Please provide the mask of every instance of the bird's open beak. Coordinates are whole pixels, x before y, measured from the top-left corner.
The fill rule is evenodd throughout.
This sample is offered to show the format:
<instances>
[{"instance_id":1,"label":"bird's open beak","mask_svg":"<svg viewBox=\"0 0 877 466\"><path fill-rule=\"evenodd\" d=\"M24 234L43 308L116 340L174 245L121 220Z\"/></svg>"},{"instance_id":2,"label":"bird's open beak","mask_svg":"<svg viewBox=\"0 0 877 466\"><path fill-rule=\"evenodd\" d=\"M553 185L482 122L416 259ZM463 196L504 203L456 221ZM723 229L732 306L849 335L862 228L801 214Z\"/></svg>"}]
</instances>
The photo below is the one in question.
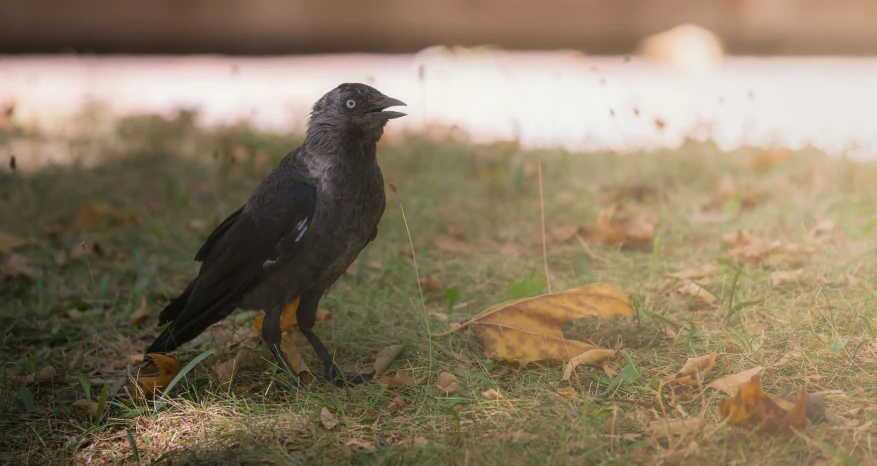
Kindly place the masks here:
<instances>
[{"instance_id":1,"label":"bird's open beak","mask_svg":"<svg viewBox=\"0 0 877 466\"><path fill-rule=\"evenodd\" d=\"M390 111L384 110L390 107L403 106L408 106L400 100L391 97L383 96L382 98L375 100L369 113L375 116L375 118L386 119L386 120L397 118L408 115L406 113L394 111Z\"/></svg>"}]
</instances>

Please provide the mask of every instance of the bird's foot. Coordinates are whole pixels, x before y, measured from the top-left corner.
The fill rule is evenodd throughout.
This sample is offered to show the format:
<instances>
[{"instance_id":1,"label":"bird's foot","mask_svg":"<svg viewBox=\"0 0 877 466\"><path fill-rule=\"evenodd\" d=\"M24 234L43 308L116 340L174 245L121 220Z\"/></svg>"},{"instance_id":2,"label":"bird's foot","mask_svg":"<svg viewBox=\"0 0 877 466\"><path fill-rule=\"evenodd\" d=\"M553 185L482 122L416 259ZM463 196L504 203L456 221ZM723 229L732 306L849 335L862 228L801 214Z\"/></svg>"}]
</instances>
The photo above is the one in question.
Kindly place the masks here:
<instances>
[{"instance_id":1,"label":"bird's foot","mask_svg":"<svg viewBox=\"0 0 877 466\"><path fill-rule=\"evenodd\" d=\"M322 375L323 379L334 384L335 386L342 387L350 385L358 385L372 380L374 374L368 373L348 373L342 372L335 363L325 367L325 369Z\"/></svg>"}]
</instances>

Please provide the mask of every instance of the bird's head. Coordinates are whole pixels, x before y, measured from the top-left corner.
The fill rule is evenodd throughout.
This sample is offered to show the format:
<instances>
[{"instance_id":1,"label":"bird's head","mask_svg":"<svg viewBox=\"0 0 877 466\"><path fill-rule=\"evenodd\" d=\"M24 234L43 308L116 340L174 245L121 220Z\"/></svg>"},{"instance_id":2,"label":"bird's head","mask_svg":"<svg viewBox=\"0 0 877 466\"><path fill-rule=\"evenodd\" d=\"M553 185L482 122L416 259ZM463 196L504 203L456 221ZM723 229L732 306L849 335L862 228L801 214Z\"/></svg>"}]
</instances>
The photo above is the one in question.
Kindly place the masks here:
<instances>
[{"instance_id":1,"label":"bird's head","mask_svg":"<svg viewBox=\"0 0 877 466\"><path fill-rule=\"evenodd\" d=\"M347 132L357 133L375 140L379 139L388 120L407 115L401 112L386 110L387 108L407 105L401 101L383 94L373 87L359 83L345 83L340 85L326 94L314 104L309 121L309 133L312 129L318 131L324 128L330 128Z\"/></svg>"}]
</instances>

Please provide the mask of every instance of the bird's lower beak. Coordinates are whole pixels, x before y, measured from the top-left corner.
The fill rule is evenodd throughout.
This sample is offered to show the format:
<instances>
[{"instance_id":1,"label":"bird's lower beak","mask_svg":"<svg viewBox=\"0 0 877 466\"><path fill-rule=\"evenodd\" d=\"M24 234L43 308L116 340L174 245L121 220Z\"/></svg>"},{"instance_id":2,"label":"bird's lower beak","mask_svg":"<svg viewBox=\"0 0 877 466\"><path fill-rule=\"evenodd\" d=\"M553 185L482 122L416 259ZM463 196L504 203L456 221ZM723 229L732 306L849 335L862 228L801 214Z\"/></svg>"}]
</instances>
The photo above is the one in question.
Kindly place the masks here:
<instances>
[{"instance_id":1,"label":"bird's lower beak","mask_svg":"<svg viewBox=\"0 0 877 466\"><path fill-rule=\"evenodd\" d=\"M370 112L374 117L388 120L408 115L406 113L394 111L386 111L387 108L399 106L407 106L405 103L398 99L387 97L379 100Z\"/></svg>"}]
</instances>

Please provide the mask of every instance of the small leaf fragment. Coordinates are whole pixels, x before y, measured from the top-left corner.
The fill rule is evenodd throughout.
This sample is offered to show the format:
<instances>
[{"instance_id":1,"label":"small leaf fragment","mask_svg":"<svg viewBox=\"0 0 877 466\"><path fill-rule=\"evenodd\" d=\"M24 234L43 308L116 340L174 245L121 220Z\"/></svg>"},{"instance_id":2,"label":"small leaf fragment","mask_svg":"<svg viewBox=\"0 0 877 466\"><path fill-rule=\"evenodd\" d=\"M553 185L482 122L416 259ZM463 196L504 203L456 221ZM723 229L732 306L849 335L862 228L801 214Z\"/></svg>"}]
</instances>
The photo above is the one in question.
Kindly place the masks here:
<instances>
[{"instance_id":1,"label":"small leaf fragment","mask_svg":"<svg viewBox=\"0 0 877 466\"><path fill-rule=\"evenodd\" d=\"M354 451L359 452L374 451L375 447L373 442L367 440L354 438L347 441L344 445Z\"/></svg>"},{"instance_id":2,"label":"small leaf fragment","mask_svg":"<svg viewBox=\"0 0 877 466\"><path fill-rule=\"evenodd\" d=\"M13 278L22 277L37 278L42 274L30 264L26 256L14 253L9 256L7 260L0 270L0 277L5 278Z\"/></svg>"},{"instance_id":3,"label":"small leaf fragment","mask_svg":"<svg viewBox=\"0 0 877 466\"><path fill-rule=\"evenodd\" d=\"M235 356L235 357L223 362L220 362L213 367L217 375L220 384L225 384L234 379L240 367L248 356L249 352L249 348L241 348Z\"/></svg>"},{"instance_id":4,"label":"small leaf fragment","mask_svg":"<svg viewBox=\"0 0 877 466\"><path fill-rule=\"evenodd\" d=\"M149 314L147 302L145 297L141 297L140 304L138 308L129 316L128 323L131 326L139 326L143 324L150 316Z\"/></svg>"},{"instance_id":5,"label":"small leaf fragment","mask_svg":"<svg viewBox=\"0 0 877 466\"><path fill-rule=\"evenodd\" d=\"M6 254L14 250L36 242L35 240L28 238L22 238L4 231L0 231L0 254Z\"/></svg>"},{"instance_id":6,"label":"small leaf fragment","mask_svg":"<svg viewBox=\"0 0 877 466\"><path fill-rule=\"evenodd\" d=\"M441 396L450 396L460 391L461 389L457 378L454 374L446 372L441 372L436 385Z\"/></svg>"},{"instance_id":7,"label":"small leaf fragment","mask_svg":"<svg viewBox=\"0 0 877 466\"><path fill-rule=\"evenodd\" d=\"M404 345L393 345L383 349L376 355L373 367L375 377L379 377L383 375L392 362L400 355L404 348Z\"/></svg>"},{"instance_id":8,"label":"small leaf fragment","mask_svg":"<svg viewBox=\"0 0 877 466\"><path fill-rule=\"evenodd\" d=\"M719 271L718 267L711 265L706 265L704 266L696 267L669 274L664 275L665 277L678 279L679 280L685 280L700 279L711 276Z\"/></svg>"},{"instance_id":9,"label":"small leaf fragment","mask_svg":"<svg viewBox=\"0 0 877 466\"><path fill-rule=\"evenodd\" d=\"M756 367L736 374L725 376L715 380L708 385L707 388L711 388L725 392L729 394L734 395L740 387L748 383L752 377L758 374L764 369L761 365Z\"/></svg>"},{"instance_id":10,"label":"small leaf fragment","mask_svg":"<svg viewBox=\"0 0 877 466\"><path fill-rule=\"evenodd\" d=\"M6 377L14 381L19 384L24 385L39 384L50 380L56 376L56 369L52 366L44 366L41 370L22 376L17 375L15 371L7 370L5 372Z\"/></svg>"},{"instance_id":11,"label":"small leaf fragment","mask_svg":"<svg viewBox=\"0 0 877 466\"><path fill-rule=\"evenodd\" d=\"M79 399L72 404L72 406L85 411L90 411L92 416L96 418L98 414L99 403L95 401L89 401L85 399Z\"/></svg>"},{"instance_id":12,"label":"small leaf fragment","mask_svg":"<svg viewBox=\"0 0 877 466\"><path fill-rule=\"evenodd\" d=\"M304 361L299 351L292 338L289 338L289 335L285 335L282 339L281 344L281 349L285 355L291 367L291 369L298 378L302 385L309 385L315 382L316 379Z\"/></svg>"},{"instance_id":13,"label":"small leaf fragment","mask_svg":"<svg viewBox=\"0 0 877 466\"><path fill-rule=\"evenodd\" d=\"M427 275L420 279L419 283L424 293L438 293L444 291L444 287L439 279L431 275Z\"/></svg>"},{"instance_id":14,"label":"small leaf fragment","mask_svg":"<svg viewBox=\"0 0 877 466\"><path fill-rule=\"evenodd\" d=\"M330 430L334 428L339 422L337 418L324 406L321 411L320 419L322 423L325 428Z\"/></svg>"},{"instance_id":15,"label":"small leaf fragment","mask_svg":"<svg viewBox=\"0 0 877 466\"><path fill-rule=\"evenodd\" d=\"M772 286L777 286L783 283L796 281L800 280L803 276L804 268L800 268L792 271L775 271L771 273L770 277Z\"/></svg>"},{"instance_id":16,"label":"small leaf fragment","mask_svg":"<svg viewBox=\"0 0 877 466\"><path fill-rule=\"evenodd\" d=\"M492 388L488 390L481 393L487 399L491 401L501 401L507 403L511 402L505 398L497 389Z\"/></svg>"},{"instance_id":17,"label":"small leaf fragment","mask_svg":"<svg viewBox=\"0 0 877 466\"><path fill-rule=\"evenodd\" d=\"M699 298L707 305L714 306L718 304L719 302L718 298L709 291L696 283L689 281L676 289L677 292L683 294Z\"/></svg>"},{"instance_id":18,"label":"small leaf fragment","mask_svg":"<svg viewBox=\"0 0 877 466\"><path fill-rule=\"evenodd\" d=\"M581 354L574 357L566 364L562 380L567 381L571 378L572 374L579 365L602 366L604 362L616 359L617 356L616 351L602 348L594 348L588 350Z\"/></svg>"},{"instance_id":19,"label":"small leaf fragment","mask_svg":"<svg viewBox=\"0 0 877 466\"><path fill-rule=\"evenodd\" d=\"M664 420L653 422L649 424L648 429L653 435L665 437L686 435L690 433L696 433L701 431L705 424L703 419L699 418L692 418L688 419Z\"/></svg>"},{"instance_id":20,"label":"small leaf fragment","mask_svg":"<svg viewBox=\"0 0 877 466\"><path fill-rule=\"evenodd\" d=\"M408 386L413 386L415 383L415 379L411 376L407 374L402 370L397 370L392 377L384 375L379 378L379 382L386 385L390 389Z\"/></svg>"},{"instance_id":21,"label":"small leaf fragment","mask_svg":"<svg viewBox=\"0 0 877 466\"><path fill-rule=\"evenodd\" d=\"M600 212L597 218L594 236L598 243L621 246L629 244L651 244L654 240L656 226L660 225L659 219L651 213L638 213L620 218L617 214L624 210L622 203L617 203Z\"/></svg>"},{"instance_id":22,"label":"small leaf fragment","mask_svg":"<svg viewBox=\"0 0 877 466\"><path fill-rule=\"evenodd\" d=\"M717 352L713 351L712 353L695 358L688 358L686 362L678 373L669 375L662 380L661 384L669 386L685 385L688 386L697 386L701 384L714 366L719 356Z\"/></svg>"}]
</instances>

